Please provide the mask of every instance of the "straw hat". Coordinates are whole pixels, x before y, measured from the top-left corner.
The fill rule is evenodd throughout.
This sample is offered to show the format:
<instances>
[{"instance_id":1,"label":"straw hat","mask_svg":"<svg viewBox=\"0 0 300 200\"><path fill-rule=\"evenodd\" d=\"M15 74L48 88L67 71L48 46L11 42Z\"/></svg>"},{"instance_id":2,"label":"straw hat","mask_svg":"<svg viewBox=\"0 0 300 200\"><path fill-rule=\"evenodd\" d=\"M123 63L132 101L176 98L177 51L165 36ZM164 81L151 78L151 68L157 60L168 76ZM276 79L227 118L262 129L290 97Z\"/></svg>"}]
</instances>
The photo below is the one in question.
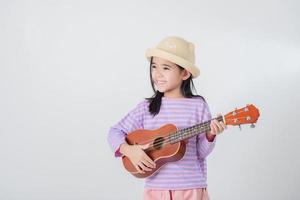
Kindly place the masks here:
<instances>
[{"instance_id":1,"label":"straw hat","mask_svg":"<svg viewBox=\"0 0 300 200\"><path fill-rule=\"evenodd\" d=\"M149 61L151 60L151 57L159 57L165 59L174 63L184 68L192 74L192 78L196 78L200 73L199 69L195 66L195 62L194 45L191 43L182 38L174 36L173 36L162 39L159 43L155 48L151 48L146 50L146 56Z\"/></svg>"}]
</instances>

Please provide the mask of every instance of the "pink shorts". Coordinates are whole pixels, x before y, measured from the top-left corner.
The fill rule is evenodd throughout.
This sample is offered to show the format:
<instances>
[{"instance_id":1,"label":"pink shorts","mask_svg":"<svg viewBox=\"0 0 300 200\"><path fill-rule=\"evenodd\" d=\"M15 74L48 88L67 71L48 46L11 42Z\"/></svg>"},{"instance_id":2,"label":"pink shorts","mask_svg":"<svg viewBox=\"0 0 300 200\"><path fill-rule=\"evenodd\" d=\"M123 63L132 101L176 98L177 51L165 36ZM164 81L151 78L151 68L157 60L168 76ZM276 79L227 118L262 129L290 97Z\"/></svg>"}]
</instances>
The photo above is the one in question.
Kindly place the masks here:
<instances>
[{"instance_id":1,"label":"pink shorts","mask_svg":"<svg viewBox=\"0 0 300 200\"><path fill-rule=\"evenodd\" d=\"M209 196L206 188L191 189L183 190L161 190L147 189L147 187L144 191L144 200L209 200Z\"/></svg>"}]
</instances>

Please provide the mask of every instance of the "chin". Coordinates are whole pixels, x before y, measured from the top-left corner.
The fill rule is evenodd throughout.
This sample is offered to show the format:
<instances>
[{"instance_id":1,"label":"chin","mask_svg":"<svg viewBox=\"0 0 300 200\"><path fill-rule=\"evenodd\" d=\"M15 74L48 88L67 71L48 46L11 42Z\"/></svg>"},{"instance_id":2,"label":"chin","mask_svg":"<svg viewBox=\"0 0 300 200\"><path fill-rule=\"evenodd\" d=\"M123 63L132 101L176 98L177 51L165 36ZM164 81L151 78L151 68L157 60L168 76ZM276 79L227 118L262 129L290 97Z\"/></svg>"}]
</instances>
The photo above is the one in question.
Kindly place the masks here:
<instances>
[{"instance_id":1,"label":"chin","mask_svg":"<svg viewBox=\"0 0 300 200\"><path fill-rule=\"evenodd\" d=\"M166 92L164 91L166 90L158 89L156 90L162 93Z\"/></svg>"},{"instance_id":2,"label":"chin","mask_svg":"<svg viewBox=\"0 0 300 200\"><path fill-rule=\"evenodd\" d=\"M162 93L163 93L167 90L165 89L164 89L156 87L156 90Z\"/></svg>"}]
</instances>

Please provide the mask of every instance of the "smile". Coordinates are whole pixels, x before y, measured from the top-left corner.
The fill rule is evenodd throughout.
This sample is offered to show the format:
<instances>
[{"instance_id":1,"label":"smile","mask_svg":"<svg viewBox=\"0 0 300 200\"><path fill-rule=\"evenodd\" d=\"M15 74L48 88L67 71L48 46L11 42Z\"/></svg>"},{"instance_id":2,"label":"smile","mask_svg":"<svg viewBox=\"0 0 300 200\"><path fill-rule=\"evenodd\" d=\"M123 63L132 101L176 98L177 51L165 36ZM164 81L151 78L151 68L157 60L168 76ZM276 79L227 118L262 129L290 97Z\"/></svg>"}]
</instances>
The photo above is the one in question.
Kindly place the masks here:
<instances>
[{"instance_id":1,"label":"smile","mask_svg":"<svg viewBox=\"0 0 300 200\"><path fill-rule=\"evenodd\" d=\"M166 83L166 81L156 81L156 84L161 85Z\"/></svg>"}]
</instances>

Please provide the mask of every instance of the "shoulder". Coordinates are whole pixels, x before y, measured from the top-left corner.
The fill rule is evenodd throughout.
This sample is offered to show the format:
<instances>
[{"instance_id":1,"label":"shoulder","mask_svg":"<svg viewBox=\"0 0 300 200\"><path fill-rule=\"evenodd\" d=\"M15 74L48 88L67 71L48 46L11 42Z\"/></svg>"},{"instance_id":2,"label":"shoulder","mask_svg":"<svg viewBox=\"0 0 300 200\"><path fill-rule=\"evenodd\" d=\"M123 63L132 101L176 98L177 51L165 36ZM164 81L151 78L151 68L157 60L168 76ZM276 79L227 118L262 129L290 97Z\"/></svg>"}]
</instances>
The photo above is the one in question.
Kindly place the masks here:
<instances>
[{"instance_id":1,"label":"shoulder","mask_svg":"<svg viewBox=\"0 0 300 200\"><path fill-rule=\"evenodd\" d=\"M211 119L211 114L209 106L205 99L202 97L194 97L194 98L196 102L196 114L197 112L196 116L198 117L199 121L199 122L203 122Z\"/></svg>"},{"instance_id":2,"label":"shoulder","mask_svg":"<svg viewBox=\"0 0 300 200\"><path fill-rule=\"evenodd\" d=\"M148 104L149 104L147 100L146 99L142 99L144 100L140 100L138 103L137 102L135 108L131 111L135 112L140 113L145 113L147 110Z\"/></svg>"},{"instance_id":3,"label":"shoulder","mask_svg":"<svg viewBox=\"0 0 300 200\"><path fill-rule=\"evenodd\" d=\"M143 108L148 106L149 104L148 100L144 99L140 101L139 101L136 106L138 108Z\"/></svg>"},{"instance_id":4,"label":"shoulder","mask_svg":"<svg viewBox=\"0 0 300 200\"><path fill-rule=\"evenodd\" d=\"M196 96L191 98L194 99L196 102L201 103L206 103L205 99L203 98L205 97L200 96Z\"/></svg>"},{"instance_id":5,"label":"shoulder","mask_svg":"<svg viewBox=\"0 0 300 200\"><path fill-rule=\"evenodd\" d=\"M210 112L209 106L207 102L203 97L199 96L195 97L192 98L195 100L195 106L196 106L198 111L203 112Z\"/></svg>"},{"instance_id":6,"label":"shoulder","mask_svg":"<svg viewBox=\"0 0 300 200\"><path fill-rule=\"evenodd\" d=\"M209 106L208 105L205 99L201 96L196 96L191 98L193 103L197 105L198 106L205 107Z\"/></svg>"}]
</instances>

